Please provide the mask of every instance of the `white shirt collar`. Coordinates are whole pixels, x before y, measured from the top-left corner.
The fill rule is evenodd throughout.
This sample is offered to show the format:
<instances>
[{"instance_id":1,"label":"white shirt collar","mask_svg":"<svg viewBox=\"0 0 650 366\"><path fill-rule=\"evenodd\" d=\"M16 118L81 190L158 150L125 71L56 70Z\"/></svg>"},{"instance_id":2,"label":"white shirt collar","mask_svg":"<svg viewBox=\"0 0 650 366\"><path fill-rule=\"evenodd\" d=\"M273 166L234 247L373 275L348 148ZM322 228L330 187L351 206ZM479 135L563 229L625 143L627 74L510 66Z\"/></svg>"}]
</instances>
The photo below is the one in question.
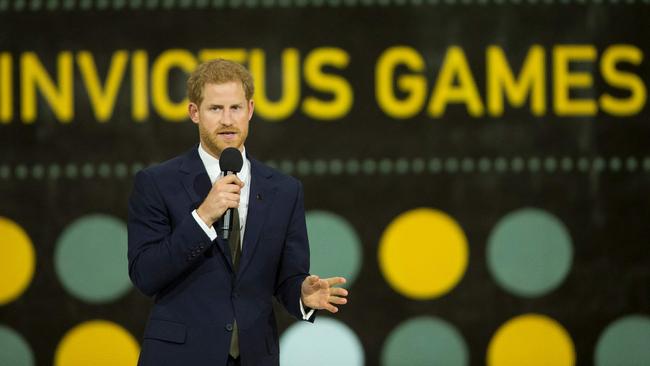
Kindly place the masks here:
<instances>
[{"instance_id":1,"label":"white shirt collar","mask_svg":"<svg viewBox=\"0 0 650 366\"><path fill-rule=\"evenodd\" d=\"M214 183L221 174L221 168L220 170L219 160L211 155L203 148L202 144L199 144L198 148L198 152L200 157L207 172L211 182ZM243 163L242 170L237 174L238 178L244 182L249 182L250 172L250 162L246 154L245 146L244 145L242 155L243 159Z\"/></svg>"}]
</instances>

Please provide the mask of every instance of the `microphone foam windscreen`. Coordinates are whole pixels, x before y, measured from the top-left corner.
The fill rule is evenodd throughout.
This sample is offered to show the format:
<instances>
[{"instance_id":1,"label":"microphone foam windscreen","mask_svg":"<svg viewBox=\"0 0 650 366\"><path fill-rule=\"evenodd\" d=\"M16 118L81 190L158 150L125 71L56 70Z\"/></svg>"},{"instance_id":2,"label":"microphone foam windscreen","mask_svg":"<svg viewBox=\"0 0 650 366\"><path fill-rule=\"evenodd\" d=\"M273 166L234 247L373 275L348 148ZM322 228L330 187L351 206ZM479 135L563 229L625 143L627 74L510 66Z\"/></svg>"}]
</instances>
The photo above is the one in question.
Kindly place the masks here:
<instances>
[{"instance_id":1,"label":"microphone foam windscreen","mask_svg":"<svg viewBox=\"0 0 650 366\"><path fill-rule=\"evenodd\" d=\"M227 172L240 172L242 168L243 164L243 160L241 152L237 149L232 147L228 147L222 151L220 156L219 163L221 170Z\"/></svg>"}]
</instances>

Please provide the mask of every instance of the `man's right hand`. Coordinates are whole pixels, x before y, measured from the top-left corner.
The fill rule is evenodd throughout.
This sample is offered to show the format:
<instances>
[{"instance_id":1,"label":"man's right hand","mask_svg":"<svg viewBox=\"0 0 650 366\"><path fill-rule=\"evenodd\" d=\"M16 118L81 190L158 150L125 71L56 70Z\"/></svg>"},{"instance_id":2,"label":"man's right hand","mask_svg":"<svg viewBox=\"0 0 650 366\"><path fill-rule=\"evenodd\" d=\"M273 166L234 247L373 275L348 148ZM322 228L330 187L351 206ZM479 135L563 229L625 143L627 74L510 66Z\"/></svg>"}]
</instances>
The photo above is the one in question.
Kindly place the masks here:
<instances>
[{"instance_id":1,"label":"man's right hand","mask_svg":"<svg viewBox=\"0 0 650 366\"><path fill-rule=\"evenodd\" d=\"M240 192L244 184L235 174L231 174L217 180L212 187L208 195L202 203L197 209L197 214L208 227L212 227L213 223L219 220L228 208L238 208L240 199Z\"/></svg>"}]
</instances>

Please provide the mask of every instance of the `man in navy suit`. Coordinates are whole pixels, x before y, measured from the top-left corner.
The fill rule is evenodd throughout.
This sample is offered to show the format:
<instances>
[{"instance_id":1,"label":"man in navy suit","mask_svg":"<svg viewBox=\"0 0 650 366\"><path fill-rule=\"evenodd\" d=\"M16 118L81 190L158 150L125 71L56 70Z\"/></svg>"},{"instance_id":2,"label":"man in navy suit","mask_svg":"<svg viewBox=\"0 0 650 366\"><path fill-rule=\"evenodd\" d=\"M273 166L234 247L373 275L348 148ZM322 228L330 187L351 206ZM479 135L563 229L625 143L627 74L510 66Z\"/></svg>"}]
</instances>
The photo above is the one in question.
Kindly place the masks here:
<instances>
[{"instance_id":1,"label":"man in navy suit","mask_svg":"<svg viewBox=\"0 0 650 366\"><path fill-rule=\"evenodd\" d=\"M293 317L314 322L314 309L324 309L334 313L346 302L347 290L336 286L346 281L340 277L322 279L309 273L309 248L306 229L302 186L299 181L262 164L248 155L244 146L254 108L252 76L242 65L225 60L215 60L200 65L188 79L189 114L192 121L199 126L200 144L181 156L141 171L135 177L134 188L129 202L128 245L129 274L132 281L141 292L154 298L154 305L145 329L139 366L218 366L229 365L262 366L279 364L278 333L272 307L272 297L276 297ZM241 151L244 162L241 173L223 176L219 164L220 153L229 146ZM215 228L228 208L234 209L235 229L241 230L228 240L220 236Z\"/></svg>"}]
</instances>

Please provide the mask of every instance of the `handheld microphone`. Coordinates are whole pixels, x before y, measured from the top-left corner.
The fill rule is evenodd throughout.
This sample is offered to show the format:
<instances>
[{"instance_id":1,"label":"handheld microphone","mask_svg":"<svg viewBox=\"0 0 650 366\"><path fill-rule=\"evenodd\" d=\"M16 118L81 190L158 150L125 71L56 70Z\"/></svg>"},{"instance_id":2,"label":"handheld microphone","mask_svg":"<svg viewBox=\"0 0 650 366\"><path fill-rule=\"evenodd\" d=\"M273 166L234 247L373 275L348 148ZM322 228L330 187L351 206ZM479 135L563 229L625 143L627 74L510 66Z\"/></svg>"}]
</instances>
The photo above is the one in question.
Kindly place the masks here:
<instances>
[{"instance_id":1,"label":"handheld microphone","mask_svg":"<svg viewBox=\"0 0 650 366\"><path fill-rule=\"evenodd\" d=\"M237 149L232 147L228 147L222 151L219 160L219 164L224 176L237 173L241 171L243 164L243 160L241 152ZM222 218L222 226L218 229L221 231L221 235L225 240L229 239L230 235L233 230L239 230L239 228L233 228L233 222L234 208L228 208Z\"/></svg>"}]
</instances>

